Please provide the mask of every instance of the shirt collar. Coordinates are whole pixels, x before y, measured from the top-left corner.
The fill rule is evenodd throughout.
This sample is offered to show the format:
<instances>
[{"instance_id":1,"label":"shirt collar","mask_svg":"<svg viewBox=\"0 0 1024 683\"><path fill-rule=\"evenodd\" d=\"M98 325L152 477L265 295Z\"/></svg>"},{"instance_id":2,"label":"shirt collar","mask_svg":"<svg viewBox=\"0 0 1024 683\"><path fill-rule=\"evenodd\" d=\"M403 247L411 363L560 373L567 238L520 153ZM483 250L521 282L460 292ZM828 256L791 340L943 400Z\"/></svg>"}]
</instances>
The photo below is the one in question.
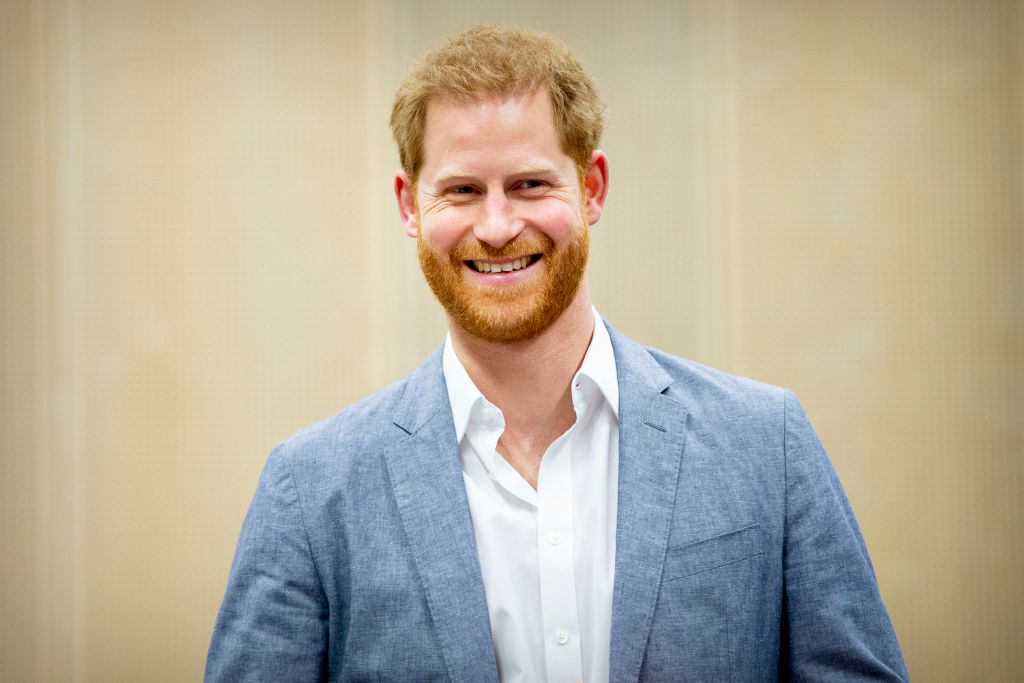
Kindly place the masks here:
<instances>
[{"instance_id":1,"label":"shirt collar","mask_svg":"<svg viewBox=\"0 0 1024 683\"><path fill-rule=\"evenodd\" d=\"M456 432L456 440L460 443L465 435L473 408L477 402L486 400L469 376L454 350L449 333L445 338L442 362L443 373L445 380Z\"/></svg>"},{"instance_id":2,"label":"shirt collar","mask_svg":"<svg viewBox=\"0 0 1024 683\"><path fill-rule=\"evenodd\" d=\"M591 342L580 368L576 374L574 381L582 377L586 377L593 381L612 410L614 415L618 419L619 397L616 365L613 348L607 328L595 308L593 310L595 318L595 327Z\"/></svg>"},{"instance_id":3,"label":"shirt collar","mask_svg":"<svg viewBox=\"0 0 1024 683\"><path fill-rule=\"evenodd\" d=\"M595 326L591 341L582 363L574 378L574 383L585 376L594 383L618 419L618 388L615 358L608 331L596 308L592 308L595 319ZM478 402L488 403L468 374L454 350L449 333L444 342L442 366L455 427L457 442L461 442L466 432L475 407Z\"/></svg>"}]
</instances>

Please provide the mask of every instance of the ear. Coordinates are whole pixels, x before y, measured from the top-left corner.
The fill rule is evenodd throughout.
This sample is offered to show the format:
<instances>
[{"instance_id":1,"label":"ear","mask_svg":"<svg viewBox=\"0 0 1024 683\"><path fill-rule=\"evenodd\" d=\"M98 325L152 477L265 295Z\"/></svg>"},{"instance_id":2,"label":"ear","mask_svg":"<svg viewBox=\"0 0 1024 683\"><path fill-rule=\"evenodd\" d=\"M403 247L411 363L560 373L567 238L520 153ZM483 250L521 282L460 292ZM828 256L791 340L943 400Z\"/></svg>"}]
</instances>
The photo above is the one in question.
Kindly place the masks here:
<instances>
[{"instance_id":1,"label":"ear","mask_svg":"<svg viewBox=\"0 0 1024 683\"><path fill-rule=\"evenodd\" d=\"M604 152L600 150L594 150L591 155L586 172L583 179L583 187L585 194L583 203L589 225L593 225L600 219L608 192L609 184L609 171L608 160Z\"/></svg>"},{"instance_id":2,"label":"ear","mask_svg":"<svg viewBox=\"0 0 1024 683\"><path fill-rule=\"evenodd\" d=\"M404 170L400 169L396 172L394 182L394 190L401 219L406 233L409 237L416 238L419 233L419 224L416 210L415 189L413 184Z\"/></svg>"}]
</instances>

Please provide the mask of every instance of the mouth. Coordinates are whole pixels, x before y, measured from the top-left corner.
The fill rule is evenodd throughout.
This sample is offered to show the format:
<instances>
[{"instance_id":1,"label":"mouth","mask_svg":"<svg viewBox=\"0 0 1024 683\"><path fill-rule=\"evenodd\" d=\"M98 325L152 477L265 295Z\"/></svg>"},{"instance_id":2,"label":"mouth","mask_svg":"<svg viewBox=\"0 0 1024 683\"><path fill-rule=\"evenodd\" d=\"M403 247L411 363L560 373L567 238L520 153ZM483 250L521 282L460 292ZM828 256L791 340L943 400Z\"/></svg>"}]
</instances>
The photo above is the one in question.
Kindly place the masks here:
<instances>
[{"instance_id":1,"label":"mouth","mask_svg":"<svg viewBox=\"0 0 1024 683\"><path fill-rule=\"evenodd\" d=\"M537 253L512 259L492 260L467 260L463 262L470 268L480 273L501 273L517 271L527 268L537 262L541 258L541 254Z\"/></svg>"}]
</instances>

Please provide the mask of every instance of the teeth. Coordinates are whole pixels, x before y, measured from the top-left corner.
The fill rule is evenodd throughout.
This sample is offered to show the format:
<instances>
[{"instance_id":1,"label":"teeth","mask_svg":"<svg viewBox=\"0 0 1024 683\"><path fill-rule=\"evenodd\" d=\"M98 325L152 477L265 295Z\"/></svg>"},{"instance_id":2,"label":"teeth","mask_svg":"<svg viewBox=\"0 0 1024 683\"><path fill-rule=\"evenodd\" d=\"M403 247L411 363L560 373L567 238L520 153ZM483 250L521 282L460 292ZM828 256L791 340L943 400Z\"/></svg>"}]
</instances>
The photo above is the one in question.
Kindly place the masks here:
<instances>
[{"instance_id":1,"label":"teeth","mask_svg":"<svg viewBox=\"0 0 1024 683\"><path fill-rule=\"evenodd\" d=\"M473 260L472 263L475 269L479 272L486 273L508 272L521 269L530 264L530 256L525 256L503 264L492 264L485 261Z\"/></svg>"}]
</instances>

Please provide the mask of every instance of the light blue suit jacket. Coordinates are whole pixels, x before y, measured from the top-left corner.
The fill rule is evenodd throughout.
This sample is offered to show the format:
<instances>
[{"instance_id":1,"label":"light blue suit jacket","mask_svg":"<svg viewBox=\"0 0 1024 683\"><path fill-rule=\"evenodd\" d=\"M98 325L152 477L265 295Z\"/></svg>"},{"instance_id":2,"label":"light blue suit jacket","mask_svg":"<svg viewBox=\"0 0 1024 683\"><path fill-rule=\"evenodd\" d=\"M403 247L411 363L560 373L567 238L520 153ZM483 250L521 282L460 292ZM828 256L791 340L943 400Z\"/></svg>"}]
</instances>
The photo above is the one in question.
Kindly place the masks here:
<instances>
[{"instance_id":1,"label":"light blue suit jacket","mask_svg":"<svg viewBox=\"0 0 1024 683\"><path fill-rule=\"evenodd\" d=\"M619 381L620 462L610 666L611 681L907 680L907 674L859 529L836 475L796 398L789 391L738 378L646 348L611 330ZM298 432L272 451L242 530L207 662L206 681L429 680L496 681L497 674L485 595L439 350L413 374L326 420Z\"/></svg>"}]
</instances>

